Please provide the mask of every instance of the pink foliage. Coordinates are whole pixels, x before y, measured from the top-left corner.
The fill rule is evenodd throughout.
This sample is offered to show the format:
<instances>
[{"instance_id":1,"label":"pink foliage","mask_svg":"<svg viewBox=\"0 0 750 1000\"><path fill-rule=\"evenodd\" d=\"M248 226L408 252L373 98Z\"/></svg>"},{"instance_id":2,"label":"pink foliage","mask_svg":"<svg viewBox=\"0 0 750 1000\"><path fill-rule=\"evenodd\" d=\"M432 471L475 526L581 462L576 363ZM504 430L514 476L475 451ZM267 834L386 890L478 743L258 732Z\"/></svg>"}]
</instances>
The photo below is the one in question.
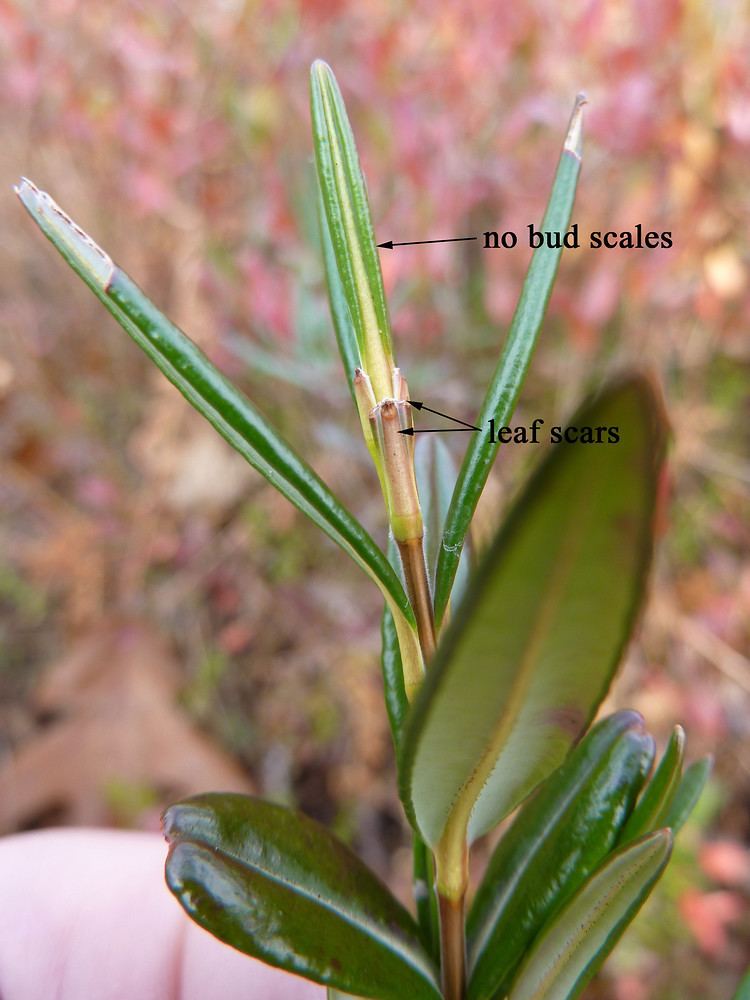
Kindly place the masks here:
<instances>
[{"instance_id":1,"label":"pink foliage","mask_svg":"<svg viewBox=\"0 0 750 1000\"><path fill-rule=\"evenodd\" d=\"M733 925L737 924L746 912L746 907L741 896L733 892L722 890L703 892L692 889L684 893L680 901L680 912L682 917L701 950L711 957L717 958L727 951L729 934Z\"/></svg>"}]
</instances>

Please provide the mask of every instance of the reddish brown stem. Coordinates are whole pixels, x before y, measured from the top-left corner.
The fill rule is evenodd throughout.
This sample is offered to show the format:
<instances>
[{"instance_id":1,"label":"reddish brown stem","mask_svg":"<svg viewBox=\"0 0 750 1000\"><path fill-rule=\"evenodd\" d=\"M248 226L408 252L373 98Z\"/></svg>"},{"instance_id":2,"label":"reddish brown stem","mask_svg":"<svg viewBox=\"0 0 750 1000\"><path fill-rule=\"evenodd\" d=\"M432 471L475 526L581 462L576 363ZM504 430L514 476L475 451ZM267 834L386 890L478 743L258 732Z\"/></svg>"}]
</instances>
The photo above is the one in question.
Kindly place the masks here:
<instances>
[{"instance_id":1,"label":"reddish brown stem","mask_svg":"<svg viewBox=\"0 0 750 1000\"><path fill-rule=\"evenodd\" d=\"M422 537L402 542L397 542L403 567L408 596L415 613L420 644L426 666L435 652L435 631L432 599L429 586Z\"/></svg>"},{"instance_id":2,"label":"reddish brown stem","mask_svg":"<svg viewBox=\"0 0 750 1000\"><path fill-rule=\"evenodd\" d=\"M465 971L464 896L457 900L452 900L440 894L439 904L441 951L441 986L445 1000L463 1000L465 993Z\"/></svg>"}]
</instances>

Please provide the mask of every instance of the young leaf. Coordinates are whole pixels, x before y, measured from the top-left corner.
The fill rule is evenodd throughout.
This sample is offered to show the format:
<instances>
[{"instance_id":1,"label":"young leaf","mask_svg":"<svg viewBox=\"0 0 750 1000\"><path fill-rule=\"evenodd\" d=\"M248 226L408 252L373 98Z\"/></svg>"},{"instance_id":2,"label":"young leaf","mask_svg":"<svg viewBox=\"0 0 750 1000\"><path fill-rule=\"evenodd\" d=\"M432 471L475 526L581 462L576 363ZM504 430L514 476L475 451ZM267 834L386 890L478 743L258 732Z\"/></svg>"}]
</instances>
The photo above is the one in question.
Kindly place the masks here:
<instances>
[{"instance_id":1,"label":"young leaf","mask_svg":"<svg viewBox=\"0 0 750 1000\"><path fill-rule=\"evenodd\" d=\"M668 862L673 839L668 829L653 833L612 855L540 933L526 959L508 995L508 1000L574 1000L597 971L643 903Z\"/></svg>"},{"instance_id":2,"label":"young leaf","mask_svg":"<svg viewBox=\"0 0 750 1000\"><path fill-rule=\"evenodd\" d=\"M511 324L503 352L486 394L478 421L478 426L487 427L491 417L496 419L498 426L508 425L527 372L554 282L562 251L543 244L534 252ZM490 442L489 434L471 435L454 491L445 527L436 576L435 599L436 624L441 622L447 606L466 534L499 447ZM541 227L542 231L565 232L569 226L580 168L582 148L582 109L586 99L579 95L574 108Z\"/></svg>"},{"instance_id":3,"label":"young leaf","mask_svg":"<svg viewBox=\"0 0 750 1000\"><path fill-rule=\"evenodd\" d=\"M433 588L444 526L457 476L457 471L450 451L438 435L428 435L418 442L415 451L415 470L424 523L424 538L425 554L430 582ZM462 553L452 593L453 600L458 603L465 592L469 573L468 553Z\"/></svg>"},{"instance_id":4,"label":"young leaf","mask_svg":"<svg viewBox=\"0 0 750 1000\"><path fill-rule=\"evenodd\" d=\"M439 963L440 959L440 942L438 901L434 888L434 863L431 851L418 834L413 833L412 854L413 891L418 923L429 954Z\"/></svg>"},{"instance_id":5,"label":"young leaf","mask_svg":"<svg viewBox=\"0 0 750 1000\"><path fill-rule=\"evenodd\" d=\"M324 266L329 303L336 338L343 365L346 381L354 399L353 376L356 369L362 368L364 363L361 356L359 345L344 291L335 257L326 215L319 191L318 202L318 215Z\"/></svg>"},{"instance_id":6,"label":"young leaf","mask_svg":"<svg viewBox=\"0 0 750 1000\"><path fill-rule=\"evenodd\" d=\"M186 398L244 458L278 490L349 554L378 585L393 615L406 667L418 679L421 674L421 660L414 616L401 583L383 553L358 521L345 509L317 475L239 391L219 373L197 346L156 308L132 280L46 195L25 178L16 190L21 202L45 235L129 335Z\"/></svg>"},{"instance_id":7,"label":"young leaf","mask_svg":"<svg viewBox=\"0 0 750 1000\"><path fill-rule=\"evenodd\" d=\"M621 845L637 839L645 833L666 825L666 818L680 781L684 755L685 733L679 724L674 729L661 760L621 833L619 840Z\"/></svg>"},{"instance_id":8,"label":"young leaf","mask_svg":"<svg viewBox=\"0 0 750 1000\"><path fill-rule=\"evenodd\" d=\"M682 828L696 806L710 774L713 764L713 758L709 755L694 762L685 770L669 808L663 821L664 825L672 829L675 835Z\"/></svg>"},{"instance_id":9,"label":"young leaf","mask_svg":"<svg viewBox=\"0 0 750 1000\"><path fill-rule=\"evenodd\" d=\"M265 962L350 994L382 1000L400 1000L406 996L421 1000L437 1000L436 971L421 945L414 921L376 876L354 855L318 823L285 808L245 796L230 794L208 794L189 799L166 810L164 828L170 847L166 870L168 885L188 914L220 940Z\"/></svg>"},{"instance_id":10,"label":"young leaf","mask_svg":"<svg viewBox=\"0 0 750 1000\"><path fill-rule=\"evenodd\" d=\"M648 380L634 375L613 385L572 419L575 426L618 426L621 439L616 445L559 444L552 447L482 559L462 603L448 626L406 723L400 776L402 799L417 829L438 854L438 878L445 895L458 891L465 843L490 830L559 764L592 717L607 690L640 608L652 549L652 520L665 443L665 425L658 397Z\"/></svg>"},{"instance_id":11,"label":"young leaf","mask_svg":"<svg viewBox=\"0 0 750 1000\"><path fill-rule=\"evenodd\" d=\"M383 610L381 625L381 665L385 702L397 758L400 754L402 730L408 709L408 701L405 689L402 662L398 638L392 614L386 605Z\"/></svg>"},{"instance_id":12,"label":"young leaf","mask_svg":"<svg viewBox=\"0 0 750 1000\"><path fill-rule=\"evenodd\" d=\"M381 622L381 668L386 708L390 725L397 762L400 758L403 728L409 707L409 700L406 689L402 650L394 619L388 607L384 606ZM399 552L395 541L391 535L388 540L387 553L391 566L402 581Z\"/></svg>"},{"instance_id":13,"label":"young leaf","mask_svg":"<svg viewBox=\"0 0 750 1000\"><path fill-rule=\"evenodd\" d=\"M610 851L652 764L655 744L637 712L622 711L600 721L524 805L495 850L473 904L467 923L469 971L468 1000L490 1000L497 995L505 996L520 962L545 920L573 894Z\"/></svg>"},{"instance_id":14,"label":"young leaf","mask_svg":"<svg viewBox=\"0 0 750 1000\"><path fill-rule=\"evenodd\" d=\"M393 395L392 371L394 366L389 321L378 254L374 238L366 189L357 154L354 138L340 91L331 68L321 60L316 60L311 67L311 111L318 181L340 283L344 293L364 368L369 376L377 401Z\"/></svg>"}]
</instances>

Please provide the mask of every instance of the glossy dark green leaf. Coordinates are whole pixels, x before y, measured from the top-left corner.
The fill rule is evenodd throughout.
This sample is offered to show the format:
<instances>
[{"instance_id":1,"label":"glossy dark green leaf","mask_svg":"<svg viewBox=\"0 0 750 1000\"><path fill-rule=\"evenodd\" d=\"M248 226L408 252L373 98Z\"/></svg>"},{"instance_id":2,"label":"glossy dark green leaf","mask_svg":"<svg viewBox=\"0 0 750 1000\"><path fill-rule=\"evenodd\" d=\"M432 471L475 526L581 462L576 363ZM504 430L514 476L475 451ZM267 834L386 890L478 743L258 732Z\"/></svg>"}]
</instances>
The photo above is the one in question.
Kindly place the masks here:
<instances>
[{"instance_id":1,"label":"glossy dark green leaf","mask_svg":"<svg viewBox=\"0 0 750 1000\"><path fill-rule=\"evenodd\" d=\"M698 802L712 770L713 760L712 756L707 756L692 763L685 771L680 781L670 806L663 821L664 825L670 827L675 834L682 828L690 816Z\"/></svg>"},{"instance_id":2,"label":"glossy dark green leaf","mask_svg":"<svg viewBox=\"0 0 750 1000\"><path fill-rule=\"evenodd\" d=\"M670 830L661 830L650 834L610 856L569 901L548 923L534 942L508 994L508 1000L575 1000L601 965L642 905L667 864L671 852L672 838Z\"/></svg>"},{"instance_id":3,"label":"glossy dark green leaf","mask_svg":"<svg viewBox=\"0 0 750 1000\"><path fill-rule=\"evenodd\" d=\"M468 1000L486 1000L505 995L527 949L543 924L579 887L609 853L633 805L653 761L654 743L637 712L621 711L599 722L574 750L559 769L551 774L522 808L494 851L467 920L469 972Z\"/></svg>"},{"instance_id":4,"label":"glossy dark green leaf","mask_svg":"<svg viewBox=\"0 0 750 1000\"><path fill-rule=\"evenodd\" d=\"M635 376L617 382L573 416L573 426L617 426L622 440L616 445L559 444L551 448L480 563L464 599L450 622L407 720L402 753L401 796L417 829L438 854L438 879L446 892L454 885L466 842L490 830L563 760L573 742L586 727L607 690L640 607L652 550L655 497L665 448L665 423L658 397L649 381Z\"/></svg>"},{"instance_id":5,"label":"glossy dark green leaf","mask_svg":"<svg viewBox=\"0 0 750 1000\"><path fill-rule=\"evenodd\" d=\"M413 612L401 584L385 556L359 522L346 510L312 469L272 427L245 396L223 377L194 343L152 304L136 284L43 192L25 179L16 191L31 216L67 262L126 331L180 392L256 470L349 554L378 585L393 613L402 647L415 662L421 660Z\"/></svg>"},{"instance_id":6,"label":"glossy dark green leaf","mask_svg":"<svg viewBox=\"0 0 750 1000\"><path fill-rule=\"evenodd\" d=\"M503 352L486 394L477 424L486 429L490 418L495 418L498 427L509 423L532 357L563 250L549 248L545 244L534 252L510 327ZM498 445L490 442L489 433L472 435L461 467L446 523L437 571L435 598L436 621L441 622L448 603L462 548L477 504L498 451ZM565 232L569 226L580 168L582 148L582 109L584 101L579 97L576 102L541 227L543 231Z\"/></svg>"},{"instance_id":7,"label":"glossy dark green leaf","mask_svg":"<svg viewBox=\"0 0 750 1000\"><path fill-rule=\"evenodd\" d=\"M332 70L324 61L316 60L311 67L311 111L318 181L340 283L345 297L363 366L370 377L377 401L393 395L392 371L393 357L389 321L377 248L375 243L366 189L351 128L341 94Z\"/></svg>"},{"instance_id":8,"label":"glossy dark green leaf","mask_svg":"<svg viewBox=\"0 0 750 1000\"><path fill-rule=\"evenodd\" d=\"M208 794L189 799L168 809L164 818L164 831L171 845L166 870L168 886L191 917L218 938L250 956L356 996L394 1000L406 997L428 1000L439 998L434 967L423 949L415 922L371 871L323 827L301 814L250 797L228 794Z\"/></svg>"},{"instance_id":9,"label":"glossy dark green leaf","mask_svg":"<svg viewBox=\"0 0 750 1000\"><path fill-rule=\"evenodd\" d=\"M680 781L684 756L685 734L681 726L675 726L664 753L653 775L644 790L637 804L620 835L619 843L624 844L637 839L645 833L665 825L668 812Z\"/></svg>"}]
</instances>

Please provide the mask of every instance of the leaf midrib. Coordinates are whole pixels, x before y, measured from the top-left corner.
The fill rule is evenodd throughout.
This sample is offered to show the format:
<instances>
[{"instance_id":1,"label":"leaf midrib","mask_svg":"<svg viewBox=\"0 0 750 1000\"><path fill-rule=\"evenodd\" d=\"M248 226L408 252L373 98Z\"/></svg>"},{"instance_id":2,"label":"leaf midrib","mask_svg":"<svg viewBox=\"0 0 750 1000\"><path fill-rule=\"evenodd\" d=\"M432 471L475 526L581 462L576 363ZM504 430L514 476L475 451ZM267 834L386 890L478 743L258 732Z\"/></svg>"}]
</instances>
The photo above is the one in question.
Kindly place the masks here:
<instances>
[{"instance_id":1,"label":"leaf midrib","mask_svg":"<svg viewBox=\"0 0 750 1000\"><path fill-rule=\"evenodd\" d=\"M534 666L537 652L547 637L549 628L559 604L560 594L567 579L568 572L587 529L587 517L593 495L590 489L579 506L568 505L567 527L572 521L573 529L562 532L563 539L558 559L538 619L541 623L529 633L520 661L520 666L511 690L505 710L492 730L485 749L471 773L458 792L441 840L465 839L471 815L479 800L483 789L497 764L498 755L517 722L517 714L535 674Z\"/></svg>"},{"instance_id":2,"label":"leaf midrib","mask_svg":"<svg viewBox=\"0 0 750 1000\"><path fill-rule=\"evenodd\" d=\"M609 891L605 892L593 910L587 910L587 915L577 922L575 932L566 937L557 952L544 978L530 1000L544 1000L547 989L551 986L558 975L570 962L595 925L605 918L607 906L628 890L644 868L655 859L655 851L644 851L642 858L627 870ZM576 902L580 901L586 893L582 892L580 897L572 902L568 912L574 912Z\"/></svg>"},{"instance_id":3,"label":"leaf midrib","mask_svg":"<svg viewBox=\"0 0 750 1000\"><path fill-rule=\"evenodd\" d=\"M347 248L351 257L353 282L362 325L362 334L363 342L360 348L363 358L367 358L371 368L373 360L379 358L380 348L380 330L365 265L358 239L351 239L352 234L357 232L354 209L352 204L348 185L342 162L346 154L342 148L339 134L334 121L328 92L329 84L321 86L322 107L329 135L329 146L339 202L347 238ZM368 371L370 378L378 384L390 374L386 372Z\"/></svg>"}]
</instances>

